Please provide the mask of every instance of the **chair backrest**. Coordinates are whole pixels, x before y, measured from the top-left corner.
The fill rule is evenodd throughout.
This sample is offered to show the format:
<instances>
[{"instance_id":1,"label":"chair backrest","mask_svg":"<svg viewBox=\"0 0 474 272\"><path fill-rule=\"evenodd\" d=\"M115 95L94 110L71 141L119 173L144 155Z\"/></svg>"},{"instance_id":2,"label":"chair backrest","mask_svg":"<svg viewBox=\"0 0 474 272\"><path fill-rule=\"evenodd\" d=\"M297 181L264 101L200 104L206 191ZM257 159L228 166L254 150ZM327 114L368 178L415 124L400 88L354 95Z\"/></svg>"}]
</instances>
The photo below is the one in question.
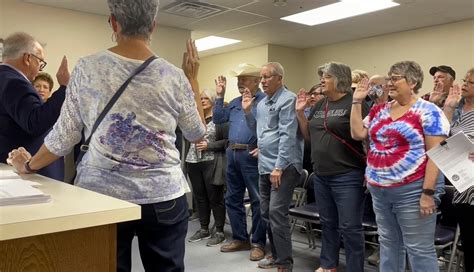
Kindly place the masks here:
<instances>
[{"instance_id":1,"label":"chair backrest","mask_svg":"<svg viewBox=\"0 0 474 272\"><path fill-rule=\"evenodd\" d=\"M295 188L294 193L295 198L294 205L296 207L300 206L306 202L306 198L308 183L308 171L304 169L303 168L298 185L300 185Z\"/></svg>"},{"instance_id":2,"label":"chair backrest","mask_svg":"<svg viewBox=\"0 0 474 272\"><path fill-rule=\"evenodd\" d=\"M302 172L298 183L299 185L300 183L302 188L307 189L308 175L308 171L306 169L302 169Z\"/></svg>"}]
</instances>

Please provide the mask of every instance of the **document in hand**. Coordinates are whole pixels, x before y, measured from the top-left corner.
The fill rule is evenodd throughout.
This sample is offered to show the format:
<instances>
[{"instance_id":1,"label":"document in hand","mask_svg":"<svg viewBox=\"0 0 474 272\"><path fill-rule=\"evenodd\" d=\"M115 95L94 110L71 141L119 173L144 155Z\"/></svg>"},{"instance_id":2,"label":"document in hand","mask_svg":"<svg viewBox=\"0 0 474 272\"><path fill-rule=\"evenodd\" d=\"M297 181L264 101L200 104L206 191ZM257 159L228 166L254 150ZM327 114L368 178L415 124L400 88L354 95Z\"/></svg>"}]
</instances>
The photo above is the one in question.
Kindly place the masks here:
<instances>
[{"instance_id":1,"label":"document in hand","mask_svg":"<svg viewBox=\"0 0 474 272\"><path fill-rule=\"evenodd\" d=\"M31 184L19 179L0 179L0 206L13 205L19 205L32 204L43 203L51 201L51 196L44 194L40 189L34 188Z\"/></svg>"},{"instance_id":2,"label":"document in hand","mask_svg":"<svg viewBox=\"0 0 474 272\"><path fill-rule=\"evenodd\" d=\"M438 146L428 151L427 154L442 172L451 182L459 192L463 192L471 186L474 186L474 162L468 159L468 155L469 151L474 149L474 145L464 133L460 132L455 135L445 140Z\"/></svg>"}]
</instances>

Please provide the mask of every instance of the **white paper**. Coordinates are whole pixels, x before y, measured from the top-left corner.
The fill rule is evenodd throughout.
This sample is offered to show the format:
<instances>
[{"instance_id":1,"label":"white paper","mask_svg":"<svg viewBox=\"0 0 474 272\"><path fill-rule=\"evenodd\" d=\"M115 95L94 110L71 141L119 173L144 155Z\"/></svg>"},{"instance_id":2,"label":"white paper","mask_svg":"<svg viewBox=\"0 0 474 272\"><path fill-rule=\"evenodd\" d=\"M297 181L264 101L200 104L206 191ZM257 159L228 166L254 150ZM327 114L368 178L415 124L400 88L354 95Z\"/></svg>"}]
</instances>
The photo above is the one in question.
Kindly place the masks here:
<instances>
[{"instance_id":1,"label":"white paper","mask_svg":"<svg viewBox=\"0 0 474 272\"><path fill-rule=\"evenodd\" d=\"M0 181L0 206L7 205L30 204L49 202L52 198L50 196L45 194L40 190L31 186L35 183L27 181L18 179L4 179Z\"/></svg>"},{"instance_id":2,"label":"white paper","mask_svg":"<svg viewBox=\"0 0 474 272\"><path fill-rule=\"evenodd\" d=\"M20 179L22 177L16 173L12 170L0 170L0 179L16 179L16 178Z\"/></svg>"},{"instance_id":3,"label":"white paper","mask_svg":"<svg viewBox=\"0 0 474 272\"><path fill-rule=\"evenodd\" d=\"M428 151L427 154L442 172L451 182L459 192L462 192L474 185L474 162L468 159L469 151L474 149L474 145L464 133L460 132L455 135L445 140L446 143L439 146Z\"/></svg>"}]
</instances>

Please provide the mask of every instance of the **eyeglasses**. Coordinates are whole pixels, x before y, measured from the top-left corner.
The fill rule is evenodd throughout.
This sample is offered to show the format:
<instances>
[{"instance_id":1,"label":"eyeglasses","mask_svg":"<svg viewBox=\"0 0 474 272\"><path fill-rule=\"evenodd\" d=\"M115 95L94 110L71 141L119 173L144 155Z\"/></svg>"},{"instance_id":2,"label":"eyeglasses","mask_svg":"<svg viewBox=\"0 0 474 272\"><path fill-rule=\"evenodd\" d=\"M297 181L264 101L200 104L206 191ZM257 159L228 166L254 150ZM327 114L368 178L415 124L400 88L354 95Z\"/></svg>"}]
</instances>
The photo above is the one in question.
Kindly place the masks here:
<instances>
[{"instance_id":1,"label":"eyeglasses","mask_svg":"<svg viewBox=\"0 0 474 272\"><path fill-rule=\"evenodd\" d=\"M46 67L47 63L46 61L45 61L41 58L31 53L26 53L36 58L40 62L39 71L41 71Z\"/></svg>"},{"instance_id":2,"label":"eyeglasses","mask_svg":"<svg viewBox=\"0 0 474 272\"><path fill-rule=\"evenodd\" d=\"M391 75L393 76L386 77L385 80L388 81L392 82L393 83L397 82L402 79L407 77L403 76L404 75Z\"/></svg>"},{"instance_id":3,"label":"eyeglasses","mask_svg":"<svg viewBox=\"0 0 474 272\"><path fill-rule=\"evenodd\" d=\"M270 75L266 76L268 75L264 75L260 77L263 79L261 80L267 80L275 76L278 76L276 75Z\"/></svg>"},{"instance_id":4,"label":"eyeglasses","mask_svg":"<svg viewBox=\"0 0 474 272\"><path fill-rule=\"evenodd\" d=\"M462 81L464 85L465 84L469 86L474 86L474 81L471 81L463 79Z\"/></svg>"}]
</instances>

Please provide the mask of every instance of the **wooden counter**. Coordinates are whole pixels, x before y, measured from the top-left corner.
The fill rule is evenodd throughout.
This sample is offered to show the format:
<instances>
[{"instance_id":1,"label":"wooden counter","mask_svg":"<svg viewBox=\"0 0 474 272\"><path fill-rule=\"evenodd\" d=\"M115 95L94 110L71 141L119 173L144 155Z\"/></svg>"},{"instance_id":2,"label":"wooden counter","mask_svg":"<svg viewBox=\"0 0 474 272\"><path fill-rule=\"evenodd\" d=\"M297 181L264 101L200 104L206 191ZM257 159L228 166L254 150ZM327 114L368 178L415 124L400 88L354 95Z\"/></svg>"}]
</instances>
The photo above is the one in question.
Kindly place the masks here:
<instances>
[{"instance_id":1,"label":"wooden counter","mask_svg":"<svg viewBox=\"0 0 474 272\"><path fill-rule=\"evenodd\" d=\"M140 207L137 205L37 175L21 175L25 179L41 183L40 190L52 196L52 201L48 203L26 205L0 206L0 272L15 271L116 271L116 223L140 219ZM0 164L0 169L11 169L8 165Z\"/></svg>"}]
</instances>

